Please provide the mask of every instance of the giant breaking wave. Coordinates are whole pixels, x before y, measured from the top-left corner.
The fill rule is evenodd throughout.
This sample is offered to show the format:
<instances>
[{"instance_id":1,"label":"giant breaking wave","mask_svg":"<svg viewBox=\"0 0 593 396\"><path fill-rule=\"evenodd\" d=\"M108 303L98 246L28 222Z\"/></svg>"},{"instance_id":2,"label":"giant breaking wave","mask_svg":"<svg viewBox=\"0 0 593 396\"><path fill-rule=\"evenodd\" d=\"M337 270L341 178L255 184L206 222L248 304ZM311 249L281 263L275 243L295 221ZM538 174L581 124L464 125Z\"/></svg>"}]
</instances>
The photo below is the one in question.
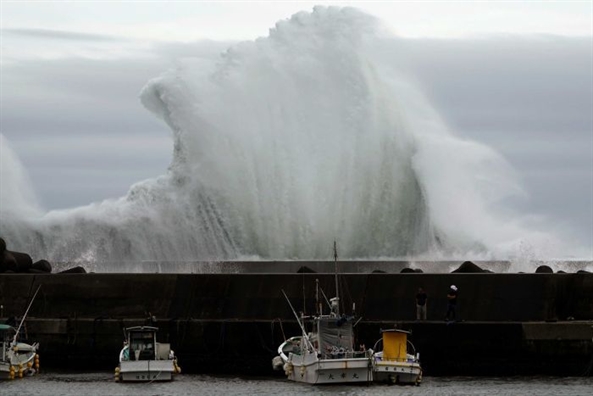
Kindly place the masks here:
<instances>
[{"instance_id":1,"label":"giant breaking wave","mask_svg":"<svg viewBox=\"0 0 593 396\"><path fill-rule=\"evenodd\" d=\"M33 256L59 261L190 261L246 259L326 259L331 257L332 242L336 239L342 258L507 258L523 244L549 245L552 236L526 229L518 216L507 213L499 203L519 191L511 170L499 155L482 145L455 137L398 68L398 61L384 57L385 49L397 47L397 39L386 32L375 18L350 8L317 8L277 23L268 36L232 46L215 61L187 57L181 66L148 83L141 93L141 102L169 125L173 133L174 149L171 165L164 176L132 185L127 196L73 209L41 213L24 204L22 199L7 199L9 178L4 176L2 230L12 249L30 252ZM2 161L10 161L7 149ZM4 169L14 169L14 164L5 164Z\"/></svg>"}]
</instances>

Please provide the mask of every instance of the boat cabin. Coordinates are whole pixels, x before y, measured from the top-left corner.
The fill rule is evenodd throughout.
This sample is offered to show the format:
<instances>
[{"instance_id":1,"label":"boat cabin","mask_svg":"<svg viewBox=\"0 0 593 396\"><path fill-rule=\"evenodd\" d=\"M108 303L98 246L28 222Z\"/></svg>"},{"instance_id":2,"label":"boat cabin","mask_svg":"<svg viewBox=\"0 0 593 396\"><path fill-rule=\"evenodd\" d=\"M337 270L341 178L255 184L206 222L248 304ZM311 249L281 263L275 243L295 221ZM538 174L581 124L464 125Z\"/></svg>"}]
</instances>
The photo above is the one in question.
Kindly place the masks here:
<instances>
[{"instance_id":1,"label":"boat cabin","mask_svg":"<svg viewBox=\"0 0 593 396\"><path fill-rule=\"evenodd\" d=\"M6 361L7 357L6 355L14 336L15 329L11 326L4 324L0 324L0 361Z\"/></svg>"},{"instance_id":2,"label":"boat cabin","mask_svg":"<svg viewBox=\"0 0 593 396\"><path fill-rule=\"evenodd\" d=\"M390 329L386 330L382 330L382 337L383 349L382 360L397 361L403 362L408 360L411 351L412 356L415 352L414 350L408 351L408 336L411 332L397 329Z\"/></svg>"},{"instance_id":3,"label":"boat cabin","mask_svg":"<svg viewBox=\"0 0 593 396\"><path fill-rule=\"evenodd\" d=\"M354 336L353 325L351 318L341 317L333 317L321 317L317 319L316 339L313 340L318 342L318 350L322 359L335 359L365 357L365 351L357 351L354 347Z\"/></svg>"},{"instance_id":4,"label":"boat cabin","mask_svg":"<svg viewBox=\"0 0 593 396\"><path fill-rule=\"evenodd\" d=\"M157 347L156 340L156 335L158 328L150 326L138 326L134 327L126 328L127 334L127 341L129 352L129 360L155 360L155 352Z\"/></svg>"}]
</instances>

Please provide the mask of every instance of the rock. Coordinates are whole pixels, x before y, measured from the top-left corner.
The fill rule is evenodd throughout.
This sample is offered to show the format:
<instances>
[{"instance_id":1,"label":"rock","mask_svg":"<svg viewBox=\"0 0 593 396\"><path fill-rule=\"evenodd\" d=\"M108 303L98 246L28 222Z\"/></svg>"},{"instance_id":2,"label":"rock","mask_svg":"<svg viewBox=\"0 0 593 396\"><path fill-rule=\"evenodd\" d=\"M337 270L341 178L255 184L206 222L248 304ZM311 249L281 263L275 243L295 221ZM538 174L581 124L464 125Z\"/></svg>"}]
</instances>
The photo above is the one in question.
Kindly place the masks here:
<instances>
[{"instance_id":1,"label":"rock","mask_svg":"<svg viewBox=\"0 0 593 396\"><path fill-rule=\"evenodd\" d=\"M592 272L585 270L578 270L577 273L584 273L588 274Z\"/></svg>"},{"instance_id":2,"label":"rock","mask_svg":"<svg viewBox=\"0 0 593 396\"><path fill-rule=\"evenodd\" d=\"M45 271L33 268L30 268L27 272L27 273L34 274L50 274L50 272Z\"/></svg>"},{"instance_id":3,"label":"rock","mask_svg":"<svg viewBox=\"0 0 593 396\"><path fill-rule=\"evenodd\" d=\"M482 273L485 271L484 270L475 264L470 261L464 261L466 262L462 263L460 267L453 271L451 272L454 273Z\"/></svg>"},{"instance_id":4,"label":"rock","mask_svg":"<svg viewBox=\"0 0 593 396\"><path fill-rule=\"evenodd\" d=\"M33 264L33 261L30 255L26 253L11 251L6 248L6 243L4 239L0 237L0 273L50 273L52 268L50 263L45 260L41 260Z\"/></svg>"},{"instance_id":5,"label":"rock","mask_svg":"<svg viewBox=\"0 0 593 396\"><path fill-rule=\"evenodd\" d=\"M41 271L47 273L51 273L52 269L52 267L50 263L46 260L40 260L32 264L32 269L39 271Z\"/></svg>"},{"instance_id":6,"label":"rock","mask_svg":"<svg viewBox=\"0 0 593 396\"><path fill-rule=\"evenodd\" d=\"M59 272L61 274L68 274L83 273L87 273L87 272L83 267L79 266L71 268L70 269Z\"/></svg>"},{"instance_id":7,"label":"rock","mask_svg":"<svg viewBox=\"0 0 593 396\"><path fill-rule=\"evenodd\" d=\"M17 272L18 265L16 260L14 256L9 252L5 250L4 252L0 253L0 273L5 273L10 272L12 273Z\"/></svg>"},{"instance_id":8,"label":"rock","mask_svg":"<svg viewBox=\"0 0 593 396\"><path fill-rule=\"evenodd\" d=\"M546 265L542 265L538 267L537 268L535 272L536 273L554 273L554 272L551 267L550 267Z\"/></svg>"},{"instance_id":9,"label":"rock","mask_svg":"<svg viewBox=\"0 0 593 396\"><path fill-rule=\"evenodd\" d=\"M400 273L423 273L423 271L421 269L417 268L410 268L406 267L401 270Z\"/></svg>"},{"instance_id":10,"label":"rock","mask_svg":"<svg viewBox=\"0 0 593 396\"><path fill-rule=\"evenodd\" d=\"M10 253L15 258L17 265L16 271L14 272L22 273L26 273L31 268L33 263L31 256L27 253L17 252L6 250L5 253Z\"/></svg>"},{"instance_id":11,"label":"rock","mask_svg":"<svg viewBox=\"0 0 593 396\"><path fill-rule=\"evenodd\" d=\"M32 266L32 260L30 255L25 253L20 252L16 252L6 249L6 244L4 240L0 238L1 239L0 246L1 253L0 254L0 273L7 272L22 273L26 273Z\"/></svg>"}]
</instances>

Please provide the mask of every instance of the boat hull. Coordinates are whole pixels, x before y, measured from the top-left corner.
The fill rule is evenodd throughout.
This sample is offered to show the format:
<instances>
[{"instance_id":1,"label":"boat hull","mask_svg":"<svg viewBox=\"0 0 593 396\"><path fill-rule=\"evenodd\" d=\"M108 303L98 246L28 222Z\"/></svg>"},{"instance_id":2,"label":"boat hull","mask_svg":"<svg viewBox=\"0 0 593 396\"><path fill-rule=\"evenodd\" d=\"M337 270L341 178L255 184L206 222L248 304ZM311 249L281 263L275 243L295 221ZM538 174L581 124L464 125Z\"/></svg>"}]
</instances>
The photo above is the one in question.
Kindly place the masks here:
<instances>
[{"instance_id":1,"label":"boat hull","mask_svg":"<svg viewBox=\"0 0 593 396\"><path fill-rule=\"evenodd\" d=\"M14 376L11 376L10 370L11 364L4 362L0 362L0 380L5 380L14 379L36 375L37 371L33 368L27 366L29 365L24 365L22 370L22 374L19 374L19 366L14 366Z\"/></svg>"},{"instance_id":2,"label":"boat hull","mask_svg":"<svg viewBox=\"0 0 593 396\"><path fill-rule=\"evenodd\" d=\"M120 363L119 377L121 381L126 382L169 381L171 381L175 372L174 362L171 360L148 360L146 361L125 361Z\"/></svg>"},{"instance_id":3,"label":"boat hull","mask_svg":"<svg viewBox=\"0 0 593 396\"><path fill-rule=\"evenodd\" d=\"M38 368L38 360L36 360L36 346L32 346L24 343L17 343L16 346L5 352L4 359L6 360L0 360L0 380L15 379L35 375L37 372L36 368ZM11 375L11 367L13 368Z\"/></svg>"},{"instance_id":4,"label":"boat hull","mask_svg":"<svg viewBox=\"0 0 593 396\"><path fill-rule=\"evenodd\" d=\"M419 385L422 379L422 370L419 364L415 362L376 361L373 364L373 377L375 382L381 382L393 384L412 384Z\"/></svg>"},{"instance_id":5,"label":"boat hull","mask_svg":"<svg viewBox=\"0 0 593 396\"><path fill-rule=\"evenodd\" d=\"M285 365L285 372L288 379L292 381L313 384L333 384L356 383L364 383L372 381L372 371L369 358L320 359L317 359L312 353L304 357L297 355L291 355L288 361Z\"/></svg>"},{"instance_id":6,"label":"boat hull","mask_svg":"<svg viewBox=\"0 0 593 396\"><path fill-rule=\"evenodd\" d=\"M10 370L10 364L4 362L0 362L0 380L6 380L11 379Z\"/></svg>"}]
</instances>

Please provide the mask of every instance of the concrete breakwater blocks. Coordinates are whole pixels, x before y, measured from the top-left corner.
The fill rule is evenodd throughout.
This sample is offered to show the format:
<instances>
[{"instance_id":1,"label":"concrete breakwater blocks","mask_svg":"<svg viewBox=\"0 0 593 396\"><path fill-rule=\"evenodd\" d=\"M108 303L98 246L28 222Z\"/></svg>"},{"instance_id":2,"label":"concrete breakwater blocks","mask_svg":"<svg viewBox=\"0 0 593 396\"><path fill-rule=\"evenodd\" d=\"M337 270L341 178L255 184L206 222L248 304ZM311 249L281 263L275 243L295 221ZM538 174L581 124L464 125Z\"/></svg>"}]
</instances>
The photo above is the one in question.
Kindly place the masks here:
<instances>
[{"instance_id":1,"label":"concrete breakwater blocks","mask_svg":"<svg viewBox=\"0 0 593 396\"><path fill-rule=\"evenodd\" d=\"M122 328L150 322L159 327L162 341L171 343L178 354L186 372L210 372L223 369L233 372L271 374L271 359L282 340L300 332L293 315L281 291L285 291L297 311L314 313L316 279L328 297L334 296L334 274L307 273L285 274L66 274L44 275L18 274L0 275L0 300L2 321L22 315L39 284L41 288L32 306L22 336L41 343L45 365L110 369L116 362L123 339ZM362 318L356 327L358 342L370 347L378 339L380 328L400 327L412 330L412 339L421 355L427 374L555 374L578 375L585 372L593 356L593 274L584 273L574 274L427 274L358 273L339 275L341 298L347 313L355 303L357 316ZM445 322L446 295L452 283L460 289L456 322ZM419 286L428 292L428 321L415 322L415 295Z\"/></svg>"}]
</instances>

